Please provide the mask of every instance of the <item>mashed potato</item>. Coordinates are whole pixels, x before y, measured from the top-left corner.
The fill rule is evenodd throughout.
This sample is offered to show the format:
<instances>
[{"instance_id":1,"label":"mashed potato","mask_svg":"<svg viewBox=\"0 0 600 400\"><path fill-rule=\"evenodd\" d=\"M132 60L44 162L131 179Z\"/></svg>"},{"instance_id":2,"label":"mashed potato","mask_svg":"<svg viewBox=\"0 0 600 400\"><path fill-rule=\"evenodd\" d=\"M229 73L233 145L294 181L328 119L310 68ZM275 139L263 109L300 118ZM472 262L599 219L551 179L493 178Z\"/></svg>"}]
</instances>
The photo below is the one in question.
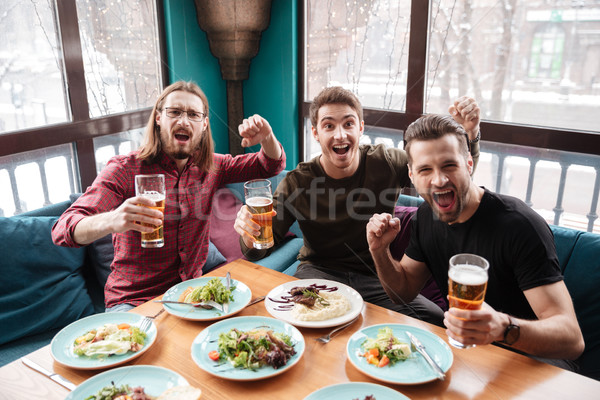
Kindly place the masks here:
<instances>
[{"instance_id":1,"label":"mashed potato","mask_svg":"<svg viewBox=\"0 0 600 400\"><path fill-rule=\"evenodd\" d=\"M351 309L351 305L347 298L340 293L336 292L330 292L320 291L319 295L326 299L330 306L323 306L318 300L313 307L308 307L302 304L296 303L292 310L293 317L299 321L321 321L337 317L346 314Z\"/></svg>"}]
</instances>

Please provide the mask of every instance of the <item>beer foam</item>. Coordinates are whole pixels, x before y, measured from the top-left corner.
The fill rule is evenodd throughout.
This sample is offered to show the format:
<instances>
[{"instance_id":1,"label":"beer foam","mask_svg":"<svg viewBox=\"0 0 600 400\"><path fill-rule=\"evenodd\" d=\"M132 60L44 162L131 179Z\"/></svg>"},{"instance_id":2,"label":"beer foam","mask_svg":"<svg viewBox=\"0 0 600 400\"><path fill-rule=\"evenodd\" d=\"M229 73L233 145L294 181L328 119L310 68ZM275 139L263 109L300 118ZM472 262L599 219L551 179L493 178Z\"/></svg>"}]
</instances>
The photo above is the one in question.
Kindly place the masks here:
<instances>
[{"instance_id":1,"label":"beer foam","mask_svg":"<svg viewBox=\"0 0 600 400\"><path fill-rule=\"evenodd\" d=\"M148 191L140 195L141 196L145 198L147 198L156 202L160 201L165 200L165 194L154 191Z\"/></svg>"},{"instance_id":2,"label":"beer foam","mask_svg":"<svg viewBox=\"0 0 600 400\"><path fill-rule=\"evenodd\" d=\"M254 197L246 199L246 204L252 207L263 207L268 205L272 203L272 199L264 197Z\"/></svg>"},{"instance_id":3,"label":"beer foam","mask_svg":"<svg viewBox=\"0 0 600 400\"><path fill-rule=\"evenodd\" d=\"M449 270L449 278L458 283L465 285L481 285L487 282L488 278L486 271L479 267L473 265L465 264L460 264L455 266Z\"/></svg>"}]
</instances>

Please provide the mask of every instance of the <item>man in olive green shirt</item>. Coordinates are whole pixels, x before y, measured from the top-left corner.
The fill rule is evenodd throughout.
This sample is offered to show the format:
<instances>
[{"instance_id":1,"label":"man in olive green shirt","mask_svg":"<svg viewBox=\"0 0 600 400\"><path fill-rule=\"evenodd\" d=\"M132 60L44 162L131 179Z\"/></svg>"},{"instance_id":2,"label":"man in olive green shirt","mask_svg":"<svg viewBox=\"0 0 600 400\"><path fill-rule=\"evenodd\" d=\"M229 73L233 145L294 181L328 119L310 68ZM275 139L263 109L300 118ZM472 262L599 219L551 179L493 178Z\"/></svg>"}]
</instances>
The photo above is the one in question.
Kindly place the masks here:
<instances>
[{"instance_id":1,"label":"man in olive green shirt","mask_svg":"<svg viewBox=\"0 0 600 400\"><path fill-rule=\"evenodd\" d=\"M322 154L307 162L300 163L297 168L289 172L274 193L273 235L276 244L283 241L291 225L297 220L303 234L304 244L298 257L301 263L294 276L302 279L315 278L329 279L349 285L359 292L364 300L430 322L441 324L443 316L441 308L421 295L409 304L394 304L385 292L377 276L366 238L366 226L372 214L385 212L392 213L401 189L409 184L407 157L403 150L377 145L358 145L364 130L362 107L355 95L339 86L324 89L314 100L310 110L313 136L321 146ZM479 154L479 108L473 99L462 96L449 109L455 120L463 125L469 137L471 153L475 159ZM250 260L256 260L268 255L268 250L253 249L254 236L259 233L257 224L251 220L251 216L245 206L240 209L234 227L241 236L240 242L244 255Z\"/></svg>"}]
</instances>

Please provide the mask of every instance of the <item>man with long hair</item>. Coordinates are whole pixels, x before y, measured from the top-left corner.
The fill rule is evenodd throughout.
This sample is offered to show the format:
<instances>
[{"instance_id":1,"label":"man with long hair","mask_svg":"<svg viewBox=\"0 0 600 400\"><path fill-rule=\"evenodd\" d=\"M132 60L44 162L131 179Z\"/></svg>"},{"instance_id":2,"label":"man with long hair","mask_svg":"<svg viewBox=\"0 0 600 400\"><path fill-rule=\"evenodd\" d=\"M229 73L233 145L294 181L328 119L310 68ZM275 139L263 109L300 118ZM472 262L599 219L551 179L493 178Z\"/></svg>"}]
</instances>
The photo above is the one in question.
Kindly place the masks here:
<instances>
[{"instance_id":1,"label":"man with long hair","mask_svg":"<svg viewBox=\"0 0 600 400\"><path fill-rule=\"evenodd\" d=\"M148 122L142 146L128 155L113 157L88 189L60 218L53 227L52 234L55 243L62 246L75 247L86 245L108 234L113 234L114 257L105 289L105 303L108 311L125 311L161 294L178 282L200 276L207 257L209 245L209 219L212 208L212 199L217 189L225 184L273 176L285 167L285 155L268 122L257 114L245 120L239 127L243 147L261 144L260 152L236 156L216 154L213 150L213 141L210 128L208 99L195 83L179 81L166 88L157 100ZM164 213L144 206L155 206L154 201L135 195L134 176L140 174L164 174L166 186L166 205ZM142 225L142 223L158 226L164 223L165 245L160 248L141 248L140 243L140 232L151 233L155 228Z\"/></svg>"}]
</instances>

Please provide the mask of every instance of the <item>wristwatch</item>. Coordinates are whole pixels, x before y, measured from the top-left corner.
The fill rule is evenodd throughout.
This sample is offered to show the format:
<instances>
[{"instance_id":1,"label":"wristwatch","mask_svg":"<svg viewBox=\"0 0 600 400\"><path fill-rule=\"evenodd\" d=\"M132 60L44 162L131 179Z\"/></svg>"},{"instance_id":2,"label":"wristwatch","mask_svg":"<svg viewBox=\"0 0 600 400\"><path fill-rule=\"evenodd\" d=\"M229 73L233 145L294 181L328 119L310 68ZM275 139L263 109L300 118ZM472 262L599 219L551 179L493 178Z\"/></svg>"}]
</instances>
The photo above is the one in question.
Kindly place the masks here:
<instances>
[{"instance_id":1,"label":"wristwatch","mask_svg":"<svg viewBox=\"0 0 600 400\"><path fill-rule=\"evenodd\" d=\"M504 339L500 343L509 345L513 345L519 339L520 335L520 327L515 319L508 315L509 323L505 330L504 335Z\"/></svg>"},{"instance_id":2,"label":"wristwatch","mask_svg":"<svg viewBox=\"0 0 600 400\"><path fill-rule=\"evenodd\" d=\"M475 139L474 140L468 139L469 144L474 144L480 141L481 133L481 131L479 130L477 135Z\"/></svg>"}]
</instances>

